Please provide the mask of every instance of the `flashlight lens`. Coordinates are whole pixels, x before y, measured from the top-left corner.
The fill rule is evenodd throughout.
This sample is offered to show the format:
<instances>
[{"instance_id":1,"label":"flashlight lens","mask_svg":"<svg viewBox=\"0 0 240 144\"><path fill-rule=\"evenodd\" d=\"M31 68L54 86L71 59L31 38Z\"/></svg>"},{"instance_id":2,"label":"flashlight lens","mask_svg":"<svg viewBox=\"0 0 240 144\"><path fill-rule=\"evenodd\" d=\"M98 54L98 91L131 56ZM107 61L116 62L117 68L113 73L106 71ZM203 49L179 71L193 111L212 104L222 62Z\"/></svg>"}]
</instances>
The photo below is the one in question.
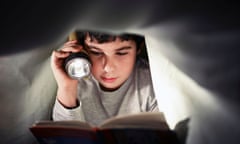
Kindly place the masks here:
<instances>
[{"instance_id":1,"label":"flashlight lens","mask_svg":"<svg viewBox=\"0 0 240 144\"><path fill-rule=\"evenodd\" d=\"M78 78L76 79L88 76L90 73L90 66L91 66L88 60L81 58L75 58L71 60L66 64L66 69L70 77L71 76L73 78Z\"/></svg>"}]
</instances>

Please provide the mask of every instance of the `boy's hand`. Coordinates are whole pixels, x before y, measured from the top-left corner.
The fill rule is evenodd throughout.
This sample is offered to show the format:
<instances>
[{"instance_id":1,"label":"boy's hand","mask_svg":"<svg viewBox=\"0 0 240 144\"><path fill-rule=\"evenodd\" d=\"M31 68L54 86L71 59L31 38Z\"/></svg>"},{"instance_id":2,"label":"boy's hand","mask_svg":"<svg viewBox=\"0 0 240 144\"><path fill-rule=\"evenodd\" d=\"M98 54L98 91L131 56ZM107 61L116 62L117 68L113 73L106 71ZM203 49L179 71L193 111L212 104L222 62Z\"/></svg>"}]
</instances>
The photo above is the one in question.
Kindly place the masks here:
<instances>
[{"instance_id":1,"label":"boy's hand","mask_svg":"<svg viewBox=\"0 0 240 144\"><path fill-rule=\"evenodd\" d=\"M69 77L64 68L63 65L64 60L71 54L69 53L76 53L81 51L82 50L82 46L77 44L77 42L75 39L74 41L70 41L66 42L60 50L52 52L51 61L51 68L52 70L58 86L58 92L57 97L58 95L58 100L63 104L69 107L74 105L75 101L76 103L77 95L77 89L78 81Z\"/></svg>"}]
</instances>

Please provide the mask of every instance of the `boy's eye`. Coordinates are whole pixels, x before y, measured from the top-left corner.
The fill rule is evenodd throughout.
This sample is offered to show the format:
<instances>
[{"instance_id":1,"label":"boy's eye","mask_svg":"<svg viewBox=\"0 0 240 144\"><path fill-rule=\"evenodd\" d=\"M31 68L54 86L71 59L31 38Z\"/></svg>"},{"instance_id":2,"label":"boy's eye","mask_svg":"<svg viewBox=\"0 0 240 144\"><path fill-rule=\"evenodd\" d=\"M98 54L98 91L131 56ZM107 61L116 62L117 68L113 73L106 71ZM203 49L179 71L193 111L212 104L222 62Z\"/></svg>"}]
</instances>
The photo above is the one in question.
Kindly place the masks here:
<instances>
[{"instance_id":1,"label":"boy's eye","mask_svg":"<svg viewBox=\"0 0 240 144\"><path fill-rule=\"evenodd\" d=\"M120 55L125 55L129 53L127 52L118 52L115 54Z\"/></svg>"}]
</instances>

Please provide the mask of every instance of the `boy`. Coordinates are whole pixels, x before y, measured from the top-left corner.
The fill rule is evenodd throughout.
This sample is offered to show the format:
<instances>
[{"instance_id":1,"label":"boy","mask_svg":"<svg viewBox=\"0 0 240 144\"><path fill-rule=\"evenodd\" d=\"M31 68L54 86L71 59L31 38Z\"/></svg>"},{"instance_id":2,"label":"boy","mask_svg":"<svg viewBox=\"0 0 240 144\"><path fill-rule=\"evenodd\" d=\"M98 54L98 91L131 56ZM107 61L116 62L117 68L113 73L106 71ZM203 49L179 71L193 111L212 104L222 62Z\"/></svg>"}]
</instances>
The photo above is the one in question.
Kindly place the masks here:
<instances>
[{"instance_id":1,"label":"boy","mask_svg":"<svg viewBox=\"0 0 240 144\"><path fill-rule=\"evenodd\" d=\"M141 51L141 47L144 43L144 39L143 37L131 34L114 35L95 32L83 32L83 38L82 40L66 42L61 50L52 52L51 63L51 67L58 86L57 95L53 111L53 120L79 120L86 121L92 124L97 125L109 118L115 116L127 114L132 114L142 112L157 112L158 111L157 101L154 94L150 72L148 65L148 63L139 57ZM91 71L91 76L87 79L76 80L69 77L64 70L62 66L63 64L63 60L68 57L70 53L80 52L83 48L87 51L92 64ZM82 41L82 45L78 43Z\"/></svg>"}]
</instances>

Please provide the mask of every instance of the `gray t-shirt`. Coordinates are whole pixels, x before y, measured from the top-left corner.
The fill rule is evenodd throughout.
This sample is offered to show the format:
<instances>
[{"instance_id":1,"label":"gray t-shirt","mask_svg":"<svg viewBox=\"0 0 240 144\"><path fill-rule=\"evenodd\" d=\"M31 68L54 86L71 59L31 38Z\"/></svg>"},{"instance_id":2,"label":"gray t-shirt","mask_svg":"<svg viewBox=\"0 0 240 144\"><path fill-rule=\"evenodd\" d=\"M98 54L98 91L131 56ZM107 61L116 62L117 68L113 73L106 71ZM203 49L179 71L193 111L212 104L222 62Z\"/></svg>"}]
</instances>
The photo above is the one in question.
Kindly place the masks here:
<instances>
[{"instance_id":1,"label":"gray t-shirt","mask_svg":"<svg viewBox=\"0 0 240 144\"><path fill-rule=\"evenodd\" d=\"M108 92L101 90L97 81L92 76L87 79L83 79L79 80L78 94L78 98L80 103L79 107L72 109L68 109L63 106L56 100L53 111L53 120L79 120L86 121L94 125L99 125L105 120L111 117L116 116L122 115L131 114L142 112L157 112L159 111L153 88L151 76L149 66L143 59L139 59L136 64L134 70L126 82L118 89L112 92Z\"/></svg>"}]
</instances>

